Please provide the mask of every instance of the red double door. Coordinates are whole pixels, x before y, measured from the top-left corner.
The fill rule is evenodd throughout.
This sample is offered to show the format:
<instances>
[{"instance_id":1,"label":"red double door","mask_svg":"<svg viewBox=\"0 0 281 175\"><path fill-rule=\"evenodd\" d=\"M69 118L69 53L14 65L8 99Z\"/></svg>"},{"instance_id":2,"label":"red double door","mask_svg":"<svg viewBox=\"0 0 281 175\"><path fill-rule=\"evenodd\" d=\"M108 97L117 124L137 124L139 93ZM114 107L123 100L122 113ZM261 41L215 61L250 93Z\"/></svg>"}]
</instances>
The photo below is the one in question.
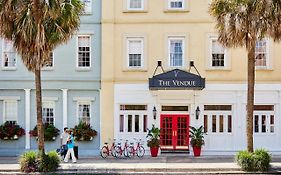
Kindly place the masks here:
<instances>
[{"instance_id":1,"label":"red double door","mask_svg":"<svg viewBox=\"0 0 281 175\"><path fill-rule=\"evenodd\" d=\"M165 114L163 114L162 113L160 122L161 130L160 137L161 149L168 150L188 150L189 148L189 115L166 114Z\"/></svg>"}]
</instances>

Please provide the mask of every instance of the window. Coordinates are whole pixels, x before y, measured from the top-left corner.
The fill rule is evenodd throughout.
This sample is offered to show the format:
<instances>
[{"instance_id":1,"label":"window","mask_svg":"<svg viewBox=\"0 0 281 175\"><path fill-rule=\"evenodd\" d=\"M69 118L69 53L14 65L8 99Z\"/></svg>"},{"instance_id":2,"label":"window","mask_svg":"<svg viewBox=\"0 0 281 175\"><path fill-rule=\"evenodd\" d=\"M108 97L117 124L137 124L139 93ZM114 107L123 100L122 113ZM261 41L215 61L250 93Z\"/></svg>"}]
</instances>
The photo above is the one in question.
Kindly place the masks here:
<instances>
[{"instance_id":1,"label":"window","mask_svg":"<svg viewBox=\"0 0 281 175\"><path fill-rule=\"evenodd\" d=\"M183 67L184 63L184 38L182 37L179 37L175 38L169 38L169 66L172 67Z\"/></svg>"},{"instance_id":2,"label":"window","mask_svg":"<svg viewBox=\"0 0 281 175\"><path fill-rule=\"evenodd\" d=\"M54 104L55 106L54 102L43 102L42 105L42 114L43 122L46 123L54 125L55 124L54 121Z\"/></svg>"},{"instance_id":3,"label":"window","mask_svg":"<svg viewBox=\"0 0 281 175\"><path fill-rule=\"evenodd\" d=\"M13 43L10 41L4 40L3 43L3 47L2 62L3 68L15 68L16 66L16 53L14 48L13 47Z\"/></svg>"},{"instance_id":4,"label":"window","mask_svg":"<svg viewBox=\"0 0 281 175\"><path fill-rule=\"evenodd\" d=\"M127 9L130 10L143 10L144 8L144 0L127 0Z\"/></svg>"},{"instance_id":5,"label":"window","mask_svg":"<svg viewBox=\"0 0 281 175\"><path fill-rule=\"evenodd\" d=\"M204 132L215 133L231 133L232 131L232 106L230 105L204 105Z\"/></svg>"},{"instance_id":6,"label":"window","mask_svg":"<svg viewBox=\"0 0 281 175\"><path fill-rule=\"evenodd\" d=\"M90 46L91 48L90 41L90 36L78 36L78 67L81 68L89 68L91 65L91 56L90 52L91 52Z\"/></svg>"},{"instance_id":7,"label":"window","mask_svg":"<svg viewBox=\"0 0 281 175\"><path fill-rule=\"evenodd\" d=\"M17 118L18 112L17 105L17 101L16 101L10 100L12 101L5 101L3 102L4 108L3 106L4 118L4 122L8 122L7 121L12 124L16 124L17 122L18 116Z\"/></svg>"},{"instance_id":8,"label":"window","mask_svg":"<svg viewBox=\"0 0 281 175\"><path fill-rule=\"evenodd\" d=\"M49 60L42 69L43 70L52 70L54 66L54 56L53 52L50 52L49 59Z\"/></svg>"},{"instance_id":9,"label":"window","mask_svg":"<svg viewBox=\"0 0 281 175\"><path fill-rule=\"evenodd\" d=\"M127 53L128 67L131 68L139 68L143 67L143 38L127 38Z\"/></svg>"},{"instance_id":10,"label":"window","mask_svg":"<svg viewBox=\"0 0 281 175\"><path fill-rule=\"evenodd\" d=\"M146 133L147 131L147 106L145 105L120 105L119 125L119 132L122 133ZM125 129L124 127L125 125Z\"/></svg>"},{"instance_id":11,"label":"window","mask_svg":"<svg viewBox=\"0 0 281 175\"><path fill-rule=\"evenodd\" d=\"M90 102L78 102L78 120L84 122L88 124L90 124L91 112L90 113L91 106Z\"/></svg>"},{"instance_id":12,"label":"window","mask_svg":"<svg viewBox=\"0 0 281 175\"><path fill-rule=\"evenodd\" d=\"M84 9L83 13L86 14L91 14L92 12L92 0L80 0L82 1L84 5Z\"/></svg>"},{"instance_id":13,"label":"window","mask_svg":"<svg viewBox=\"0 0 281 175\"><path fill-rule=\"evenodd\" d=\"M260 40L256 42L255 53L255 66L258 68L264 68L268 67L269 55L269 40L265 39L261 39L263 40Z\"/></svg>"},{"instance_id":14,"label":"window","mask_svg":"<svg viewBox=\"0 0 281 175\"><path fill-rule=\"evenodd\" d=\"M254 108L253 124L254 126L254 133L274 133L275 131L275 120L274 109L274 105L255 105Z\"/></svg>"},{"instance_id":15,"label":"window","mask_svg":"<svg viewBox=\"0 0 281 175\"><path fill-rule=\"evenodd\" d=\"M226 67L226 50L218 41L216 37L211 37L210 40L210 55L211 67L222 68L222 67Z\"/></svg>"},{"instance_id":16,"label":"window","mask_svg":"<svg viewBox=\"0 0 281 175\"><path fill-rule=\"evenodd\" d=\"M184 5L184 0L168 0L168 9L184 9L185 7L184 8L185 3Z\"/></svg>"}]
</instances>

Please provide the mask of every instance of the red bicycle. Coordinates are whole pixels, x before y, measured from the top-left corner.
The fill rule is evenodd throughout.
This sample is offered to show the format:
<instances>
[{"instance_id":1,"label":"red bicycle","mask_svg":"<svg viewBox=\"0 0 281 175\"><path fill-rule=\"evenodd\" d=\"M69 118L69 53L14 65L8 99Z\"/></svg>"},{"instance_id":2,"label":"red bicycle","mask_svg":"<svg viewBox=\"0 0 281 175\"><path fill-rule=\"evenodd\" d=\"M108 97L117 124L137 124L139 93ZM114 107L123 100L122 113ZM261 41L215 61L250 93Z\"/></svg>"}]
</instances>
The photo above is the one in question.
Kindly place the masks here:
<instances>
[{"instance_id":1,"label":"red bicycle","mask_svg":"<svg viewBox=\"0 0 281 175\"><path fill-rule=\"evenodd\" d=\"M123 155L126 157L130 157L133 155L129 152L129 148L128 141L127 139L124 144L124 146L122 149L121 143L120 141L116 147L116 158L121 158L122 154ZM122 141L122 139L119 140Z\"/></svg>"},{"instance_id":2,"label":"red bicycle","mask_svg":"<svg viewBox=\"0 0 281 175\"><path fill-rule=\"evenodd\" d=\"M134 147L134 143L130 143L129 152L130 154L134 156L136 155L140 158L141 158L143 157L145 153L145 149L144 148L141 144L141 139L138 140L140 141L137 141L137 143L136 147ZM134 140L137 140L137 139L134 138Z\"/></svg>"},{"instance_id":3,"label":"red bicycle","mask_svg":"<svg viewBox=\"0 0 281 175\"><path fill-rule=\"evenodd\" d=\"M101 148L100 153L101 157L104 158L109 157L107 156L111 155L116 158L116 147L115 143L116 139L113 140L115 141L113 141L111 146L109 149L108 142L105 142L103 147Z\"/></svg>"}]
</instances>

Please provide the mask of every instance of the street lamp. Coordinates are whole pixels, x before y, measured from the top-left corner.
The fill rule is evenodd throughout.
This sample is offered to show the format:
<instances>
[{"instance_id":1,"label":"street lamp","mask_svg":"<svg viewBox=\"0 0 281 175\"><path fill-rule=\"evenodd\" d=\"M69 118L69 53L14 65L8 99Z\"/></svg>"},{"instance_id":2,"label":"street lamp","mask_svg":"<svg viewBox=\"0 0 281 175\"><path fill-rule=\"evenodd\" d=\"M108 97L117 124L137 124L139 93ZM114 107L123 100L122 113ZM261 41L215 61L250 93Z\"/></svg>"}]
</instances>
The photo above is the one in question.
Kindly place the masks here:
<instances>
[{"instance_id":1,"label":"street lamp","mask_svg":"<svg viewBox=\"0 0 281 175\"><path fill-rule=\"evenodd\" d=\"M200 110L198 105L195 111L195 115L197 120L198 120L200 115Z\"/></svg>"},{"instance_id":2,"label":"street lamp","mask_svg":"<svg viewBox=\"0 0 281 175\"><path fill-rule=\"evenodd\" d=\"M153 108L153 116L154 120L156 120L157 112L155 105Z\"/></svg>"}]
</instances>

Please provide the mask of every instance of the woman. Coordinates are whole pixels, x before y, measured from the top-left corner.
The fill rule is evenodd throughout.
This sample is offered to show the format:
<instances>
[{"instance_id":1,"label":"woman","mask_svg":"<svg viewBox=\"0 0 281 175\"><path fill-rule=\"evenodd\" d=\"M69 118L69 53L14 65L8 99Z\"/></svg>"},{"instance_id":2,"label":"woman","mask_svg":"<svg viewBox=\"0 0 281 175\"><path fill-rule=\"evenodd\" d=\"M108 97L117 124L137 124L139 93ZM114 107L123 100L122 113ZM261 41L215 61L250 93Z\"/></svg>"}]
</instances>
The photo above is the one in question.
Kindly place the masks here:
<instances>
[{"instance_id":1,"label":"woman","mask_svg":"<svg viewBox=\"0 0 281 175\"><path fill-rule=\"evenodd\" d=\"M68 148L67 153L65 157L64 162L68 162L69 157L70 159L70 153L71 155L73 164L74 162L75 164L77 160L74 154L74 138L72 134L72 130L68 130L69 135L67 141L67 146Z\"/></svg>"}]
</instances>

